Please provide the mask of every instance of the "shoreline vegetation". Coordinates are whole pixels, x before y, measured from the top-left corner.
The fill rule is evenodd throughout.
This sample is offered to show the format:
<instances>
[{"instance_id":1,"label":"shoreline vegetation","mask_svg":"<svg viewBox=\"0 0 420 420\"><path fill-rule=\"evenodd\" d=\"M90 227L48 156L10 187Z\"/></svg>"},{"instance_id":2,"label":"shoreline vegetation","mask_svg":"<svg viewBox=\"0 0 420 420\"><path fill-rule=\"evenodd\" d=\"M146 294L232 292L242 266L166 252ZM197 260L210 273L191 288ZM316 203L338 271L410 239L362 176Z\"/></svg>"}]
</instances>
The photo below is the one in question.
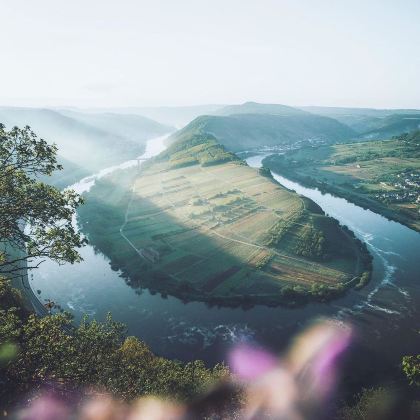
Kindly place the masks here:
<instances>
[{"instance_id":1,"label":"shoreline vegetation","mask_svg":"<svg viewBox=\"0 0 420 420\"><path fill-rule=\"evenodd\" d=\"M110 313L105 321L101 322L85 318L75 326L71 315L67 313L50 314L40 317L26 309L22 293L10 285L9 281L0 276L0 350L2 350L0 361L0 373L2 380L0 386L0 408L5 409L13 406L30 392L37 393L53 387L55 395L77 396L93 387L103 390L123 400L129 401L145 395L154 395L171 398L181 401L188 401L203 394L210 386L229 377L230 373L225 364L217 364L208 368L200 359L185 363L155 355L143 341L127 334L125 325L113 320Z\"/></svg>"},{"instance_id":2,"label":"shoreline vegetation","mask_svg":"<svg viewBox=\"0 0 420 420\"><path fill-rule=\"evenodd\" d=\"M273 155L266 157L263 161L263 165L275 172L308 187L318 188L322 192L327 192L347 200L363 208L368 209L389 219L402 224L420 233L420 201L419 197L420 175L419 159L420 155L420 129L412 133L401 135L390 140L372 141L354 144L339 144L332 146L309 147L287 152L283 155Z\"/></svg>"},{"instance_id":3,"label":"shoreline vegetation","mask_svg":"<svg viewBox=\"0 0 420 420\"><path fill-rule=\"evenodd\" d=\"M264 170L257 171L219 144L214 136L197 133L183 133L165 151L144 165L139 173L134 169L116 172L97 182L86 196L86 203L79 211L79 221L91 244L110 258L113 270L120 270L127 283L135 288L146 288L163 296L172 295L186 301L206 301L209 305L250 307L256 304L296 306L313 301L327 301L340 296L349 288L360 288L369 281L371 272L371 257L365 245L355 237L353 233L325 214L315 203L283 188Z\"/></svg>"}]
</instances>

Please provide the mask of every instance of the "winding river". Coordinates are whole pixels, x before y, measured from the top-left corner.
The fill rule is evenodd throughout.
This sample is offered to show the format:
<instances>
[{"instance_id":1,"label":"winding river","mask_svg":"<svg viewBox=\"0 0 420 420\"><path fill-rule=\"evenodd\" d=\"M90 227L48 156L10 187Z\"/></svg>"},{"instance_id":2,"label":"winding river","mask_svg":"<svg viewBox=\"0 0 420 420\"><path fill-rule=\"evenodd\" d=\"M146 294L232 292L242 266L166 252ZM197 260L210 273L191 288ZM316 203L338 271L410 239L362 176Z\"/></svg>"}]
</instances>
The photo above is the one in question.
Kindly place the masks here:
<instances>
[{"instance_id":1,"label":"winding river","mask_svg":"<svg viewBox=\"0 0 420 420\"><path fill-rule=\"evenodd\" d=\"M279 183L313 200L322 207L324 211L352 229L360 239L366 242L374 257L374 269L373 278L369 285L360 291L351 291L341 298L329 303L315 303L294 309L257 306L250 309L209 307L201 302L184 303L178 299L136 290L127 285L119 272L112 271L107 257L97 252L89 245L80 251L84 260L81 264L60 266L52 262L45 262L31 276L30 285L41 301L50 299L72 313L78 320L84 313L103 320L109 310L115 319L127 324L129 334L141 337L157 354L182 360L203 359L210 364L224 360L227 348L238 339L254 340L276 351L280 351L288 345L290 338L316 316L329 316L351 323L354 327L355 346L352 357L360 361L361 371L353 368L350 375L358 376L358 380L367 384L371 379L370 370L377 375L390 369L397 368L401 355L420 350L419 318L420 288L420 235L406 227L330 194L323 194L318 189L306 188L279 175L272 174ZM136 159L115 167L109 168L94 176L85 178L71 187L80 193L87 192L97 179L116 169L136 165ZM138 159L147 159L163 150L165 136L148 142L145 154ZM250 166L260 167L264 154L246 159ZM366 374L366 380L359 377Z\"/></svg>"}]
</instances>

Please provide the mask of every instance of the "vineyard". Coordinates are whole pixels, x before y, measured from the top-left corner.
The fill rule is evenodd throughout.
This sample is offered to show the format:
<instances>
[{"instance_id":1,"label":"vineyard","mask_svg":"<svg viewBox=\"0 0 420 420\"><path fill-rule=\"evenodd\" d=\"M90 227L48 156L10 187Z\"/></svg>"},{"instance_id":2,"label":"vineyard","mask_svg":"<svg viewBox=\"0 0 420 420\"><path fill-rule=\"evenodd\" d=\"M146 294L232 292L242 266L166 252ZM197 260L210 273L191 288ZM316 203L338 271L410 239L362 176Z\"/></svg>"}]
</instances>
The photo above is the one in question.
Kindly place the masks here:
<instances>
[{"instance_id":1,"label":"vineyard","mask_svg":"<svg viewBox=\"0 0 420 420\"><path fill-rule=\"evenodd\" d=\"M191 298L219 302L250 300L273 302L286 295L293 302L293 296L313 293L314 288L341 290L341 286L358 274L357 263L359 250L334 221L317 211L308 210L304 199L280 186L270 178L259 175L258 171L236 161L208 166L198 164L175 168L171 160L167 162L157 162L138 174L134 170L115 173L94 187L87 197L87 203L80 217L92 243L109 256L113 265L124 272L131 285L177 295L187 299ZM121 222L120 226L111 226L101 217L103 213L108 220ZM109 208L107 212L100 211L104 206Z\"/></svg>"}]
</instances>

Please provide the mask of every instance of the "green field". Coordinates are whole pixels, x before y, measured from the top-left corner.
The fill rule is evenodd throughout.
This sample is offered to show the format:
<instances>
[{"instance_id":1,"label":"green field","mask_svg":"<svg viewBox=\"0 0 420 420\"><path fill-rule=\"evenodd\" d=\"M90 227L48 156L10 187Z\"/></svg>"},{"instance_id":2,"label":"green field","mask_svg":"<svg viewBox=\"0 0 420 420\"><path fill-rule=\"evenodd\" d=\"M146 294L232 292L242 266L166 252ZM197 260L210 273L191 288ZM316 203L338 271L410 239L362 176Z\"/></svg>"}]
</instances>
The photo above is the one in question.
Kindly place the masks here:
<instances>
[{"instance_id":1,"label":"green field","mask_svg":"<svg viewBox=\"0 0 420 420\"><path fill-rule=\"evenodd\" d=\"M257 171L236 161L207 167L197 165L169 170L163 169L161 164L156 164L140 174L130 171L119 172L98 183L87 196L87 203L80 212L80 218L92 244L109 256L113 265L126 273L131 284L189 299L197 299L229 304L251 302L276 303L286 299L291 303L310 297L324 298L342 291L347 283L363 270L361 246L338 226L336 222L320 213L307 210L314 204L284 189L270 179L259 175Z\"/></svg>"},{"instance_id":2,"label":"green field","mask_svg":"<svg viewBox=\"0 0 420 420\"><path fill-rule=\"evenodd\" d=\"M264 160L264 165L277 172L308 185L317 187L348 199L356 203L407 225L420 232L420 135L418 131L409 135L405 135L389 140L304 148L289 152L282 156L272 156Z\"/></svg>"}]
</instances>

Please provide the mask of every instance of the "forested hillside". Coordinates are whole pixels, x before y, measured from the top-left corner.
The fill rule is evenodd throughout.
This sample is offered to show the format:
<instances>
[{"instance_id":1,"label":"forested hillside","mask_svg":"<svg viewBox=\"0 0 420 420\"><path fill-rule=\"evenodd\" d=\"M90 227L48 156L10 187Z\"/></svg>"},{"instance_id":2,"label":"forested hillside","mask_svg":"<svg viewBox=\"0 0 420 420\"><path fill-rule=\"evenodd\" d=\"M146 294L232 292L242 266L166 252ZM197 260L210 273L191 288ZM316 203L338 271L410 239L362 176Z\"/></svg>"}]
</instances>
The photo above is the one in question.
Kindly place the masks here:
<instances>
[{"instance_id":1,"label":"forested hillside","mask_svg":"<svg viewBox=\"0 0 420 420\"><path fill-rule=\"evenodd\" d=\"M333 119L302 112L295 115L275 115L262 113L256 114L237 114L226 116L202 116L197 118L173 136L173 141L190 133L206 133L214 136L230 151L241 151L260 148L266 146L282 146L296 144L300 142L331 143L352 139L355 135L353 130Z\"/></svg>"},{"instance_id":2,"label":"forested hillside","mask_svg":"<svg viewBox=\"0 0 420 420\"><path fill-rule=\"evenodd\" d=\"M362 138L371 139L384 139L410 131L419 128L420 120L420 110L416 109L383 109L361 108L322 107L317 106L307 106L300 109L317 114L333 118L349 126L357 132Z\"/></svg>"}]
</instances>

